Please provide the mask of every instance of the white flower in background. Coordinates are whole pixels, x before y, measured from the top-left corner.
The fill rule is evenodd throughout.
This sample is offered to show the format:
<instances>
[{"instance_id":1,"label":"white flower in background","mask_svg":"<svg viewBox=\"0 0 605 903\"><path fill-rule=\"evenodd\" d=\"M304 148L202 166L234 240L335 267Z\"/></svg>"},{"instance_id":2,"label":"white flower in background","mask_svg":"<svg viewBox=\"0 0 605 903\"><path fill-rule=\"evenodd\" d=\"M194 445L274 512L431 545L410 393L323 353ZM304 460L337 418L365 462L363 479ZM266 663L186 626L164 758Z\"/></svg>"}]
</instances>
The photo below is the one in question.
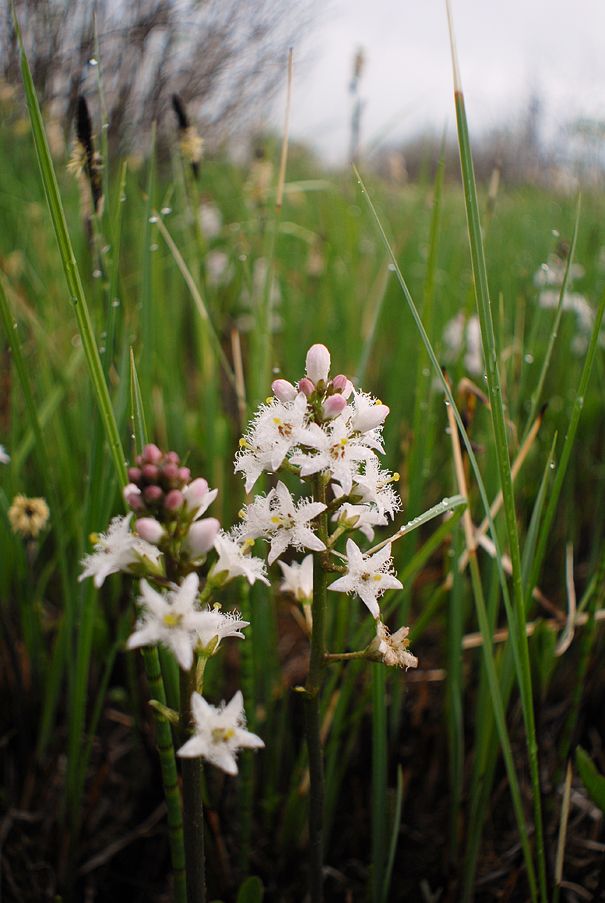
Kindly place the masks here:
<instances>
[{"instance_id":1,"label":"white flower in background","mask_svg":"<svg viewBox=\"0 0 605 903\"><path fill-rule=\"evenodd\" d=\"M360 500L365 503L373 503L381 515L387 514L392 520L394 515L401 507L400 497L393 487L393 483L398 477L381 468L378 459L374 456L365 463L364 473L355 474L354 483L351 494L355 501Z\"/></svg>"},{"instance_id":2,"label":"white flower in background","mask_svg":"<svg viewBox=\"0 0 605 903\"><path fill-rule=\"evenodd\" d=\"M130 524L132 514L113 518L106 533L99 534L94 543L94 553L85 556L81 563L84 570L79 577L80 581L92 576L96 587L100 588L109 574L123 571L128 572L135 566L147 562L157 567L162 553L156 546L146 541L131 531Z\"/></svg>"},{"instance_id":3,"label":"white flower in background","mask_svg":"<svg viewBox=\"0 0 605 903\"><path fill-rule=\"evenodd\" d=\"M328 589L339 592L354 593L360 597L375 618L379 618L380 612L377 600L387 589L403 589L402 583L392 574L391 543L387 544L383 549L372 555L365 556L353 540L348 538L346 546L347 564L347 573L329 585Z\"/></svg>"},{"instance_id":4,"label":"white flower in background","mask_svg":"<svg viewBox=\"0 0 605 903\"><path fill-rule=\"evenodd\" d=\"M465 347L464 367L472 375L478 376L484 371L479 318L475 314L466 321L464 313L459 313L446 324L443 335L444 352L443 356L446 363L453 363L457 361L461 351Z\"/></svg>"},{"instance_id":5,"label":"white flower in background","mask_svg":"<svg viewBox=\"0 0 605 903\"><path fill-rule=\"evenodd\" d=\"M199 613L203 616L196 621L195 630L199 644L205 650L213 641L217 642L211 653L214 654L218 648L222 639L229 637L245 638L242 629L248 626L250 622L240 619L238 612L223 612L216 608L208 608Z\"/></svg>"},{"instance_id":6,"label":"white flower in background","mask_svg":"<svg viewBox=\"0 0 605 903\"><path fill-rule=\"evenodd\" d=\"M483 362L483 355L481 337L480 321L477 315L473 315L468 321L466 328L466 353L464 359L464 365L468 373L475 376L481 375L484 369Z\"/></svg>"},{"instance_id":7,"label":"white flower in background","mask_svg":"<svg viewBox=\"0 0 605 903\"><path fill-rule=\"evenodd\" d=\"M534 275L534 285L540 288L551 286L561 286L564 278L566 266L566 260L562 260L558 255L551 255L546 263L541 265ZM580 264L572 263L570 267L568 278L568 286L575 280L584 276L585 270Z\"/></svg>"},{"instance_id":8,"label":"white flower in background","mask_svg":"<svg viewBox=\"0 0 605 903\"><path fill-rule=\"evenodd\" d=\"M220 233L223 221L222 215L218 207L213 202L201 202L199 213L200 219L200 227L205 238L214 238Z\"/></svg>"},{"instance_id":9,"label":"white flower in background","mask_svg":"<svg viewBox=\"0 0 605 903\"><path fill-rule=\"evenodd\" d=\"M265 744L259 737L245 729L245 718L242 693L238 691L227 705L216 707L210 704L198 693L192 693L191 706L194 723L194 734L178 751L178 756L192 758L201 757L230 775L237 775L236 753L241 748L262 748Z\"/></svg>"},{"instance_id":10,"label":"white flower in background","mask_svg":"<svg viewBox=\"0 0 605 903\"><path fill-rule=\"evenodd\" d=\"M240 542L235 538L226 533L221 533L215 538L214 547L219 556L217 560L210 571L209 578L223 576L225 582L240 576L244 576L252 586L257 579L268 585L270 584L265 575L265 564L261 559L253 557L249 554L252 545L251 541Z\"/></svg>"},{"instance_id":11,"label":"white flower in background","mask_svg":"<svg viewBox=\"0 0 605 903\"><path fill-rule=\"evenodd\" d=\"M225 284L231 280L232 270L229 257L225 252L218 250L212 250L205 256L206 277L207 283L215 288Z\"/></svg>"},{"instance_id":12,"label":"white flower in background","mask_svg":"<svg viewBox=\"0 0 605 903\"><path fill-rule=\"evenodd\" d=\"M6 451L3 445L0 445L0 463L3 464L8 464L10 461L10 457L9 455Z\"/></svg>"},{"instance_id":13,"label":"white flower in background","mask_svg":"<svg viewBox=\"0 0 605 903\"><path fill-rule=\"evenodd\" d=\"M311 449L315 454L302 451L292 456L289 461L294 465L300 466L300 475L304 477L322 471L327 471L335 481L341 484L346 495L350 492L360 463L374 457L374 453L359 439L352 437L346 420L342 414L323 429L317 423L311 423L305 430L301 430L299 436L299 444Z\"/></svg>"},{"instance_id":14,"label":"white flower in background","mask_svg":"<svg viewBox=\"0 0 605 903\"><path fill-rule=\"evenodd\" d=\"M280 480L276 487L266 496L261 496L244 509L244 520L238 531L243 538L250 539L262 537L270 541L270 550L267 563L271 564L291 545L298 549L304 548L316 551L325 551L325 545L313 531L308 524L328 507L322 503L303 499L296 506L291 493Z\"/></svg>"},{"instance_id":15,"label":"white flower in background","mask_svg":"<svg viewBox=\"0 0 605 903\"><path fill-rule=\"evenodd\" d=\"M360 530L369 541L372 541L374 537L374 527L387 525L388 521L386 516L378 510L375 506L365 505L357 505L349 503L344 503L332 516L331 520L350 529ZM333 488L340 490L336 483ZM335 492L337 498L341 492Z\"/></svg>"},{"instance_id":16,"label":"white flower in background","mask_svg":"<svg viewBox=\"0 0 605 903\"><path fill-rule=\"evenodd\" d=\"M367 657L375 661L380 661L390 667L413 668L418 667L418 659L408 651L409 643L408 639L409 627L402 627L391 635L386 625L379 619L376 623L376 638L367 649Z\"/></svg>"},{"instance_id":17,"label":"white flower in background","mask_svg":"<svg viewBox=\"0 0 605 903\"><path fill-rule=\"evenodd\" d=\"M188 671L193 665L194 652L200 632L204 631L209 613L197 610L195 606L199 585L198 574L192 573L185 578L182 584L164 594L155 590L143 579L140 583L141 595L137 601L144 611L137 622L134 633L128 639L127 648L132 649L140 647L161 644L172 651L181 668Z\"/></svg>"},{"instance_id":18,"label":"white flower in background","mask_svg":"<svg viewBox=\"0 0 605 903\"><path fill-rule=\"evenodd\" d=\"M310 553L300 563L294 562L289 565L279 561L278 563L281 569L284 578L280 586L281 592L288 592L294 595L298 602L310 601L313 596L313 557Z\"/></svg>"}]
</instances>

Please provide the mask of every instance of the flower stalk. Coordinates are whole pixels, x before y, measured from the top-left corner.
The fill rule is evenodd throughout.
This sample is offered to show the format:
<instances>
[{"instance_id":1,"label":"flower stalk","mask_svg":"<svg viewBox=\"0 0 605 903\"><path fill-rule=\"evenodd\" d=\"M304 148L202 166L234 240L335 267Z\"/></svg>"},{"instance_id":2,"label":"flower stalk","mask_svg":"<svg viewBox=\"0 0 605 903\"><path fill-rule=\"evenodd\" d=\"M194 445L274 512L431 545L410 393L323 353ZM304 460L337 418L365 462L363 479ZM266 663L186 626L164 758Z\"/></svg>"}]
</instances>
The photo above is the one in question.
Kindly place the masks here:
<instances>
[{"instance_id":1,"label":"flower stalk","mask_svg":"<svg viewBox=\"0 0 605 903\"><path fill-rule=\"evenodd\" d=\"M188 903L206 903L204 832L203 801L203 766L201 758L182 758L183 800L183 819ZM189 671L180 670L180 721L183 740L189 739L192 724L191 699L192 693L198 689L199 674L196 662Z\"/></svg>"},{"instance_id":2,"label":"flower stalk","mask_svg":"<svg viewBox=\"0 0 605 903\"><path fill-rule=\"evenodd\" d=\"M327 597L327 571L324 566L325 552L314 552L313 557L313 577L312 628L309 669L306 685L305 714L305 728L309 760L310 791L309 802L309 845L310 865L309 878L311 903L321 903L323 896L323 830L324 784L323 754L320 731L321 727L320 704L321 685L325 653L325 621ZM313 480L315 500L325 504L326 484L321 473ZM326 545L328 540L328 522L325 510L318 517L318 536Z\"/></svg>"}]
</instances>

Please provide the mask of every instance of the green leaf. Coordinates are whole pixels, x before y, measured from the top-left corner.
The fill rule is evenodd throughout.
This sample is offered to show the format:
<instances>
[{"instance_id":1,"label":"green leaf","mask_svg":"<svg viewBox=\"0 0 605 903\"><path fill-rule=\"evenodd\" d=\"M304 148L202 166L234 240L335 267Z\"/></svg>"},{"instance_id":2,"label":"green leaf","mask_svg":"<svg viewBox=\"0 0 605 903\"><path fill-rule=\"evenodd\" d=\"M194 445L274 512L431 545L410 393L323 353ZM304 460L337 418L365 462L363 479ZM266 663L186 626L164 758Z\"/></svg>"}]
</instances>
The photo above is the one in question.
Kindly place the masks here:
<instances>
[{"instance_id":1,"label":"green leaf","mask_svg":"<svg viewBox=\"0 0 605 903\"><path fill-rule=\"evenodd\" d=\"M605 777L598 772L593 762L587 753L582 747L578 746L576 749L575 761L581 779L593 802L605 813Z\"/></svg>"},{"instance_id":2,"label":"green leaf","mask_svg":"<svg viewBox=\"0 0 605 903\"><path fill-rule=\"evenodd\" d=\"M242 884L239 889L237 897L237 903L262 903L264 896L264 886L260 878L256 876L249 876Z\"/></svg>"}]
</instances>

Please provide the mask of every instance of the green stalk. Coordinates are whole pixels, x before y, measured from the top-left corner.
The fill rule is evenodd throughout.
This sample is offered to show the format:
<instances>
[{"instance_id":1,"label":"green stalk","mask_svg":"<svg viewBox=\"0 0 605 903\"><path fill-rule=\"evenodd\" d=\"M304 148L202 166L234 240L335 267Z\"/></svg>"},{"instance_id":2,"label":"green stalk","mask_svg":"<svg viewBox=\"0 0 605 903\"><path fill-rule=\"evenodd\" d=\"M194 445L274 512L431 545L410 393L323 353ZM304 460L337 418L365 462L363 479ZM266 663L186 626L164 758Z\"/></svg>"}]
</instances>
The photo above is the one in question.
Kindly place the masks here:
<instances>
[{"instance_id":1,"label":"green stalk","mask_svg":"<svg viewBox=\"0 0 605 903\"><path fill-rule=\"evenodd\" d=\"M313 617L309 669L306 685L305 722L309 761L310 788L309 801L309 845L310 865L309 884L312 903L321 903L323 896L323 829L324 785L323 755L320 732L321 725L320 706L320 696L325 648L325 620L327 597L327 572L324 568L324 553L313 553L313 596L312 611ZM321 474L314 479L314 500L325 504L326 494L326 484ZM328 521L325 511L318 518L318 536L327 546L328 536Z\"/></svg>"},{"instance_id":2,"label":"green stalk","mask_svg":"<svg viewBox=\"0 0 605 903\"><path fill-rule=\"evenodd\" d=\"M507 431L498 366L498 358L485 261L475 178L464 101L453 44L452 31L452 50L454 61L455 100L462 179L464 190L472 267L477 307L480 322L483 351L487 374L487 384L497 460L513 575L513 618L509 623L512 644L516 651L517 672L525 726L532 790L540 898L547 901L547 887L538 754L528 640L525 628L525 609L519 536L508 446Z\"/></svg>"},{"instance_id":3,"label":"green stalk","mask_svg":"<svg viewBox=\"0 0 605 903\"><path fill-rule=\"evenodd\" d=\"M187 903L205 903L206 897L205 874L203 798L203 764L201 758L182 758L184 840L187 883ZM191 697L193 692L197 690L196 662L189 672L180 670L180 723L184 739L188 738L192 721L191 708Z\"/></svg>"},{"instance_id":4,"label":"green stalk","mask_svg":"<svg viewBox=\"0 0 605 903\"><path fill-rule=\"evenodd\" d=\"M372 781L371 804L371 835L372 863L371 878L372 898L373 903L381 903L384 884L387 847L387 752L388 748L386 706L386 667L378 666L373 668L371 677L372 687Z\"/></svg>"}]
</instances>

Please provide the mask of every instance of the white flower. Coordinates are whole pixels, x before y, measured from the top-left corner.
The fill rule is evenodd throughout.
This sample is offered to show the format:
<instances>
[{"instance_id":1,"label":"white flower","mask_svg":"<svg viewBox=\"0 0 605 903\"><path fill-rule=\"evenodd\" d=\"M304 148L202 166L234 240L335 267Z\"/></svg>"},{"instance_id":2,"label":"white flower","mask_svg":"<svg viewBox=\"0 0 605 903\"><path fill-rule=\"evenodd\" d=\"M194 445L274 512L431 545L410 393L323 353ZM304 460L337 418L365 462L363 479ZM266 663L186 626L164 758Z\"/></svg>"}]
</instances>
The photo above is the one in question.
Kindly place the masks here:
<instances>
[{"instance_id":1,"label":"white flower","mask_svg":"<svg viewBox=\"0 0 605 903\"><path fill-rule=\"evenodd\" d=\"M291 545L299 549L303 548L319 551L325 550L325 544L310 528L309 523L328 507L320 502L314 502L303 499L296 505L287 487L280 481L275 488L265 497L259 497L250 505L245 508L244 521L239 530L241 537L249 539L260 537L268 539L271 545L267 563L271 564Z\"/></svg>"},{"instance_id":2,"label":"white flower","mask_svg":"<svg viewBox=\"0 0 605 903\"><path fill-rule=\"evenodd\" d=\"M265 744L259 737L245 729L245 718L242 693L238 690L228 705L214 706L206 702L200 694L193 692L191 700L191 707L194 723L194 735L177 751L179 756L192 758L201 757L231 775L237 774L236 753L241 748L262 748Z\"/></svg>"},{"instance_id":3,"label":"white flower","mask_svg":"<svg viewBox=\"0 0 605 903\"><path fill-rule=\"evenodd\" d=\"M81 581L92 575L96 587L100 588L108 575L121 571L129 572L134 565L140 565L147 559L156 567L161 556L161 552L157 547L142 539L130 530L130 521L133 514L128 515L116 517L112 520L106 533L99 534L94 544L94 552L84 557L81 563L84 570L78 579Z\"/></svg>"},{"instance_id":4,"label":"white flower","mask_svg":"<svg viewBox=\"0 0 605 903\"><path fill-rule=\"evenodd\" d=\"M304 477L322 471L328 471L336 482L340 483L345 493L349 493L360 463L374 457L374 453L359 439L351 437L349 428L345 419L342 415L323 427L313 423L299 433L299 444L315 450L315 455L301 451L290 458L292 464L300 466L300 475Z\"/></svg>"},{"instance_id":5,"label":"white flower","mask_svg":"<svg viewBox=\"0 0 605 903\"><path fill-rule=\"evenodd\" d=\"M212 651L213 655L216 651L222 639L229 637L245 638L241 630L249 625L249 621L241 620L238 612L223 612L216 608L209 608L200 612L202 617L196 621L195 631L200 645L204 650L216 639L216 644Z\"/></svg>"},{"instance_id":6,"label":"white flower","mask_svg":"<svg viewBox=\"0 0 605 903\"><path fill-rule=\"evenodd\" d=\"M264 471L271 472L272 468L271 462L273 457L273 453L271 448L263 450L250 444L250 440L240 440L242 446L236 455L234 471L243 473L245 477L245 489L246 493L250 493L254 485L260 476Z\"/></svg>"},{"instance_id":7,"label":"white flower","mask_svg":"<svg viewBox=\"0 0 605 903\"><path fill-rule=\"evenodd\" d=\"M381 427L390 411L389 407L383 404L372 396L362 392L358 391L353 394L352 408L353 412L350 424L353 431L364 433L375 429Z\"/></svg>"},{"instance_id":8,"label":"white flower","mask_svg":"<svg viewBox=\"0 0 605 903\"><path fill-rule=\"evenodd\" d=\"M141 594L138 600L143 609L142 616L136 624L135 632L128 639L127 648L131 649L160 643L172 651L182 669L190 670L193 664L193 653L198 641L199 633L207 629L209 612L203 612L195 609L195 601L198 593L199 579L197 574L193 573L187 576L181 585L165 594L156 591L143 579L140 584Z\"/></svg>"},{"instance_id":9,"label":"white flower","mask_svg":"<svg viewBox=\"0 0 605 903\"><path fill-rule=\"evenodd\" d=\"M262 452L266 451L270 453L269 459L271 470L277 470L290 450L297 444L298 436L304 424L307 408L307 399L303 393L298 393L293 402L287 402L275 401L260 408L253 426L251 439L253 446Z\"/></svg>"},{"instance_id":10,"label":"white flower","mask_svg":"<svg viewBox=\"0 0 605 903\"><path fill-rule=\"evenodd\" d=\"M201 229L203 234L206 238L214 238L220 233L222 226L222 214L216 205L211 202L200 204L199 216Z\"/></svg>"},{"instance_id":11,"label":"white flower","mask_svg":"<svg viewBox=\"0 0 605 903\"><path fill-rule=\"evenodd\" d=\"M306 373L308 378L315 384L321 381L327 382L328 378L331 360L329 351L324 344L314 344L308 351L306 357Z\"/></svg>"},{"instance_id":12,"label":"white flower","mask_svg":"<svg viewBox=\"0 0 605 903\"><path fill-rule=\"evenodd\" d=\"M332 521L351 529L360 530L369 541L374 540L374 526L385 526L388 522L386 516L375 507L367 504L359 505L344 503L335 513L332 517ZM334 489L337 498L343 493L338 484L334 484Z\"/></svg>"},{"instance_id":13,"label":"white flower","mask_svg":"<svg viewBox=\"0 0 605 903\"><path fill-rule=\"evenodd\" d=\"M363 473L356 474L354 478L354 485L351 494L354 500L358 499L366 503L371 503L375 504L380 514L386 514L392 519L394 515L401 507L401 500L391 484L398 477L385 470L381 469L378 459L374 455L366 462Z\"/></svg>"},{"instance_id":14,"label":"white flower","mask_svg":"<svg viewBox=\"0 0 605 903\"><path fill-rule=\"evenodd\" d=\"M2 464L6 464L10 462L10 457L8 453L6 451L3 445L0 445L0 463Z\"/></svg>"},{"instance_id":15,"label":"white flower","mask_svg":"<svg viewBox=\"0 0 605 903\"><path fill-rule=\"evenodd\" d=\"M219 557L210 571L209 577L218 577L223 574L225 582L243 575L252 586L257 579L268 585L270 584L265 575L265 566L263 561L248 554L252 544L248 542L241 543L227 533L221 533L215 538L214 545Z\"/></svg>"},{"instance_id":16,"label":"white flower","mask_svg":"<svg viewBox=\"0 0 605 903\"><path fill-rule=\"evenodd\" d=\"M391 543L387 544L381 551L366 557L352 539L348 539L346 547L347 561L347 574L333 582L328 589L340 592L355 593L361 598L376 619L381 615L377 600L387 589L403 589L401 582L392 574Z\"/></svg>"},{"instance_id":17,"label":"white flower","mask_svg":"<svg viewBox=\"0 0 605 903\"><path fill-rule=\"evenodd\" d=\"M313 556L310 554L305 557L301 563L294 562L289 565L279 561L278 563L282 571L284 579L279 588L284 592L292 593L299 602L310 601L313 595Z\"/></svg>"},{"instance_id":18,"label":"white flower","mask_svg":"<svg viewBox=\"0 0 605 903\"><path fill-rule=\"evenodd\" d=\"M418 659L408 651L409 642L407 638L409 633L409 627L402 627L391 635L387 626L379 619L376 624L376 637L369 646L367 652L367 657L375 661L380 661L390 667L414 668L418 667Z\"/></svg>"}]
</instances>

